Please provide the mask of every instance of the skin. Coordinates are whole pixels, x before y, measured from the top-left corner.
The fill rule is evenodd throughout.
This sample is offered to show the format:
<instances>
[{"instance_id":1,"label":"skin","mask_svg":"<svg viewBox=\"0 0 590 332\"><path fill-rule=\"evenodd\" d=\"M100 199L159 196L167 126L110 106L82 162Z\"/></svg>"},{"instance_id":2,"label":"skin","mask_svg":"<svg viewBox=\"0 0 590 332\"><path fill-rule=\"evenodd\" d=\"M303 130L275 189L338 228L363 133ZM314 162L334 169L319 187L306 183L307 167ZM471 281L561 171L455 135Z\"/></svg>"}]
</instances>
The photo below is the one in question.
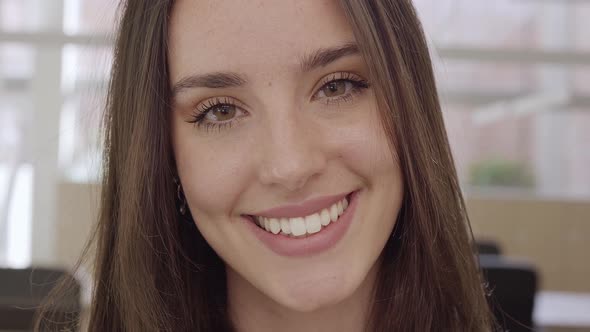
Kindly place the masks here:
<instances>
[{"instance_id":1,"label":"skin","mask_svg":"<svg viewBox=\"0 0 590 332\"><path fill-rule=\"evenodd\" d=\"M179 175L191 213L201 233L226 264L229 312L239 331L362 331L377 270L379 256L394 226L402 202L403 184L401 172L379 123L379 116L371 86L350 95L352 83L341 81L331 90L322 85L329 78L369 78L361 55L349 55L307 72L303 72L299 61L314 51L355 42L353 33L336 1L277 1L223 0L207 1L181 0L174 5L171 18L169 51L170 85L174 87L187 76L230 71L243 76L247 83L241 87L221 88L187 88L175 93L171 115L173 147ZM320 254L304 257L282 257L269 250L248 230L242 216L286 204L293 204L317 197L354 191L360 190L359 203L350 229L337 245ZM218 109L209 112L208 125L217 125L223 119L223 127L196 126L191 122L197 113L215 97L238 104L236 108L229 106L225 114ZM334 76L345 71L348 76ZM333 100L346 95L346 99Z\"/></svg>"}]
</instances>

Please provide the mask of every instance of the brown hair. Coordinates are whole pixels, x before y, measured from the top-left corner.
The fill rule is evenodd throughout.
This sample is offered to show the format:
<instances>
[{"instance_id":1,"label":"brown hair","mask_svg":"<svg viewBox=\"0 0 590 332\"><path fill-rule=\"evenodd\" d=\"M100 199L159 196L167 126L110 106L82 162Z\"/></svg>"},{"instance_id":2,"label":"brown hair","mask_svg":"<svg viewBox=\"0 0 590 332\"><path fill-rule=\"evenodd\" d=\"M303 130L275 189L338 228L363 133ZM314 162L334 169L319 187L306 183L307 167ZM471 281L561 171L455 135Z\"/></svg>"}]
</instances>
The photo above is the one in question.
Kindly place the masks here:
<instances>
[{"instance_id":1,"label":"brown hair","mask_svg":"<svg viewBox=\"0 0 590 332\"><path fill-rule=\"evenodd\" d=\"M168 22L173 0L128 0L124 6L115 48L115 57L104 120L104 166L100 212L94 242L96 247L94 285L89 325L90 331L230 331L234 329L226 314L225 266L191 222L179 221L175 200L176 190L173 180L175 169L170 139L170 94L167 58ZM382 124L399 159L405 182L404 199L395 229L384 249L367 327L367 331L492 331L492 321L471 243L472 236L445 130L428 50L421 26L410 0L340 0L368 66L382 116ZM37 329L50 325L50 312L45 312L39 318Z\"/></svg>"}]
</instances>

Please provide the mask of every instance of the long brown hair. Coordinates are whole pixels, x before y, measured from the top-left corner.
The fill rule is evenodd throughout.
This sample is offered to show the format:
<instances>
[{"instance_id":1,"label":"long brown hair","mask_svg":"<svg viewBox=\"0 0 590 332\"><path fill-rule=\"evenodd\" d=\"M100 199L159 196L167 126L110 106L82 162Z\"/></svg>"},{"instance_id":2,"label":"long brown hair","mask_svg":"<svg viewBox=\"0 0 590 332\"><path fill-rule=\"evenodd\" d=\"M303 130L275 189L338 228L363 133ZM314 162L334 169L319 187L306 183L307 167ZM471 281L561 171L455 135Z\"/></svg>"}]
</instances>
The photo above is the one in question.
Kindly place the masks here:
<instances>
[{"instance_id":1,"label":"long brown hair","mask_svg":"<svg viewBox=\"0 0 590 332\"><path fill-rule=\"evenodd\" d=\"M124 4L115 46L115 57L104 120L104 162L100 211L95 237L94 285L89 325L90 331L234 331L226 311L225 271L223 263L203 238L192 222L179 220L176 203L175 168L170 139L170 99L167 48L169 18L173 0L129 0ZM445 130L428 50L420 23L410 0L340 0L368 66L382 116L382 124L399 159L405 182L404 198L395 229L383 251L378 279L374 289L374 299L367 324L367 331L492 331L492 320L472 246L472 236ZM38 327L49 326L51 313L46 312L39 318Z\"/></svg>"}]
</instances>

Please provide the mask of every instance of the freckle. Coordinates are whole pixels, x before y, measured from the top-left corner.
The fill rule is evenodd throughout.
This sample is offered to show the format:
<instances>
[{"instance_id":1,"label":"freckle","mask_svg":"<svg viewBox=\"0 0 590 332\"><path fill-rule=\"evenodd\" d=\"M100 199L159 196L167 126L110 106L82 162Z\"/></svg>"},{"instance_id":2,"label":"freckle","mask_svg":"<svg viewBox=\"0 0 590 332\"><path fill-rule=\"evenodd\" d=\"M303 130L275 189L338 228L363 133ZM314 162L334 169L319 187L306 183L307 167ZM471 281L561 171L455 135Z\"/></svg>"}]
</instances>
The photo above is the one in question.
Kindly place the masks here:
<instances>
[{"instance_id":1,"label":"freckle","mask_svg":"<svg viewBox=\"0 0 590 332\"><path fill-rule=\"evenodd\" d=\"M268 86L271 87L272 86L272 82L268 82Z\"/></svg>"}]
</instances>

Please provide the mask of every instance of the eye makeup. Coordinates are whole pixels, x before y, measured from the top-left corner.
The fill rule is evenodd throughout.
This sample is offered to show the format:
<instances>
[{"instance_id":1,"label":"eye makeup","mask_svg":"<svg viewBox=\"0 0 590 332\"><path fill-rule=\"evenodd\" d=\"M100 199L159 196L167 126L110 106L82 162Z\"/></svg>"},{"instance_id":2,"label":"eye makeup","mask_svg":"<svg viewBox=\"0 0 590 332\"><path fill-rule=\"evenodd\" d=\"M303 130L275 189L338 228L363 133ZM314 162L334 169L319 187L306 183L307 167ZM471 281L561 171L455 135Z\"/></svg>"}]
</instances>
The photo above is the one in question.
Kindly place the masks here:
<instances>
[{"instance_id":1,"label":"eye makeup","mask_svg":"<svg viewBox=\"0 0 590 332\"><path fill-rule=\"evenodd\" d=\"M235 124L246 116L248 113L234 98L228 97L215 97L206 100L198 104L194 109L190 119L186 122L194 124L196 128L203 129L207 132L214 130L220 131L231 128ZM361 94L371 86L367 81L358 75L348 72L336 72L326 76L320 80L310 100L312 102L320 102L328 106L351 102L360 94Z\"/></svg>"}]
</instances>

